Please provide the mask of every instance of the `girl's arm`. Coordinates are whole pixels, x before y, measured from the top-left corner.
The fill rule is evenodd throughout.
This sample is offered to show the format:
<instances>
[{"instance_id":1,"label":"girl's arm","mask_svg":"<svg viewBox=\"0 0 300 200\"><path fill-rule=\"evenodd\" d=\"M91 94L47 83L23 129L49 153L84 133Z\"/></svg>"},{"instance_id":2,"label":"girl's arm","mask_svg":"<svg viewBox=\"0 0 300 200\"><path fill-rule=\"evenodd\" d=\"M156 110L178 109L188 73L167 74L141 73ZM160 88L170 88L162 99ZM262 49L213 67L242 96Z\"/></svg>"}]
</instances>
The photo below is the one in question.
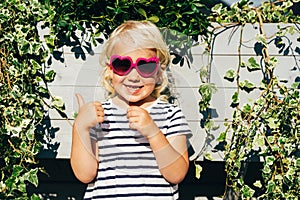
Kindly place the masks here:
<instances>
[{"instance_id":1,"label":"girl's arm","mask_svg":"<svg viewBox=\"0 0 300 200\"><path fill-rule=\"evenodd\" d=\"M79 180L84 183L88 183L92 181L96 176L97 175L98 163L96 156L98 153L97 142L93 140L90 139L89 130L83 130L85 129L80 126L80 123L75 121L74 125L73 123L72 134L72 139L71 156L70 160L73 171L78 180Z\"/></svg>"},{"instance_id":2,"label":"girl's arm","mask_svg":"<svg viewBox=\"0 0 300 200\"><path fill-rule=\"evenodd\" d=\"M174 184L177 184L183 180L188 170L189 166L188 154L186 144L186 136L184 135L171 136L168 138L162 133L149 114L145 109L135 106L128 107L127 116L129 123L130 128L138 130L143 136L147 138L154 153L160 171L167 181Z\"/></svg>"},{"instance_id":3,"label":"girl's arm","mask_svg":"<svg viewBox=\"0 0 300 200\"><path fill-rule=\"evenodd\" d=\"M160 131L153 136L149 137L148 140L153 151L161 173L167 181L174 184L178 184L183 180L187 173L189 166L189 162L187 149L186 144L186 135L173 136L167 139L164 134Z\"/></svg>"},{"instance_id":4,"label":"girl's arm","mask_svg":"<svg viewBox=\"0 0 300 200\"><path fill-rule=\"evenodd\" d=\"M104 121L104 110L101 103L99 102L84 103L84 101L81 95L79 94L76 95L79 107L79 111L72 128L72 136L71 159L70 157L71 166L75 175L78 179L84 183L88 183L92 181L96 177L98 168L98 151L97 142L91 139L90 135L89 130L97 124Z\"/></svg>"}]
</instances>

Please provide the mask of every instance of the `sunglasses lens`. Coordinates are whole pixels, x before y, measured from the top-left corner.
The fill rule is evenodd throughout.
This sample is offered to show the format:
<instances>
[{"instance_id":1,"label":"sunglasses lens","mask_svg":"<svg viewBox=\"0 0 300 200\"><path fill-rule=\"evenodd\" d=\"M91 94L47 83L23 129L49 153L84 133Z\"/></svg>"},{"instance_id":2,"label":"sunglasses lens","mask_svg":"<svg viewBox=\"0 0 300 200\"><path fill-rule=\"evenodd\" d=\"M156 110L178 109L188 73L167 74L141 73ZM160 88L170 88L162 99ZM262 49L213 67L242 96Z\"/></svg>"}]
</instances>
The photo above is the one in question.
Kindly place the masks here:
<instances>
[{"instance_id":1,"label":"sunglasses lens","mask_svg":"<svg viewBox=\"0 0 300 200\"><path fill-rule=\"evenodd\" d=\"M131 61L128 59L122 59L122 60L118 58L115 58L112 62L112 64L111 62L113 68L115 72L116 73L120 75L125 75L128 71L129 70L131 65Z\"/></svg>"},{"instance_id":2,"label":"sunglasses lens","mask_svg":"<svg viewBox=\"0 0 300 200\"><path fill-rule=\"evenodd\" d=\"M149 76L154 75L152 74L156 71L157 67L157 63L154 61L146 61L142 60L138 62L138 69L141 73L142 74L145 76Z\"/></svg>"}]
</instances>

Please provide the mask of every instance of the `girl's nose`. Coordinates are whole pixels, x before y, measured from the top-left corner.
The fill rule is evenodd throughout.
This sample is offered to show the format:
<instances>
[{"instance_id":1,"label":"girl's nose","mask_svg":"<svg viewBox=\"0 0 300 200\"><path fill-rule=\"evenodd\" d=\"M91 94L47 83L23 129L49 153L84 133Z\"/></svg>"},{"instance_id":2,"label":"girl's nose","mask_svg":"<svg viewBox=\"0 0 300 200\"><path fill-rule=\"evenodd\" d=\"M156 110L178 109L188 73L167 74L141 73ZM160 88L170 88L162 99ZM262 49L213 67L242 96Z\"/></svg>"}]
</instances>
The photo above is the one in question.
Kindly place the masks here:
<instances>
[{"instance_id":1,"label":"girl's nose","mask_svg":"<svg viewBox=\"0 0 300 200\"><path fill-rule=\"evenodd\" d=\"M133 82L139 82L140 80L140 76L136 69L134 67L129 73L130 74L127 74L128 81L129 80Z\"/></svg>"}]
</instances>

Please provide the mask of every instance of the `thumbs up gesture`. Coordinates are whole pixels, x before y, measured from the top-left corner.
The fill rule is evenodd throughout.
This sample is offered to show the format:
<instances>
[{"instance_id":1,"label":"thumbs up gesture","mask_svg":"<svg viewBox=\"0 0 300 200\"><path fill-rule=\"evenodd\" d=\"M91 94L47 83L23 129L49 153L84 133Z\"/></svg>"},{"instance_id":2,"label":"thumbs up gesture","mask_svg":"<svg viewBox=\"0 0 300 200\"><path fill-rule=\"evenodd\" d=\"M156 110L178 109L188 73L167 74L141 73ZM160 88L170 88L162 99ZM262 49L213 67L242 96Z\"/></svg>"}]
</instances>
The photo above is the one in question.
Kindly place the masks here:
<instances>
[{"instance_id":1,"label":"thumbs up gesture","mask_svg":"<svg viewBox=\"0 0 300 200\"><path fill-rule=\"evenodd\" d=\"M96 124L101 123L104 121L104 110L102 106L101 102L96 102L98 101L86 103L85 102L83 98L80 94L76 94L76 96L78 104L78 114L75 120L77 128L78 127L80 127L85 129L88 130L96 125Z\"/></svg>"}]
</instances>

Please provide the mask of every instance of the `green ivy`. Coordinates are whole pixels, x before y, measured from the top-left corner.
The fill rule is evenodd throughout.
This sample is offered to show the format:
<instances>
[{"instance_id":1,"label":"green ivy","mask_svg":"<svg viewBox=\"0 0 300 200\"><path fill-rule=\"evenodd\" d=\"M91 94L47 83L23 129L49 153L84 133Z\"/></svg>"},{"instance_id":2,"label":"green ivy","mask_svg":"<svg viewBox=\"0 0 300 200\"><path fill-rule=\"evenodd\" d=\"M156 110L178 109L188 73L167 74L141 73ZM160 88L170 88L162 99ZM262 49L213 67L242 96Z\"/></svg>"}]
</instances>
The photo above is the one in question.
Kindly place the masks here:
<instances>
[{"instance_id":1,"label":"green ivy","mask_svg":"<svg viewBox=\"0 0 300 200\"><path fill-rule=\"evenodd\" d=\"M224 74L224 79L231 82L236 83L237 90L233 93L231 105L234 109L231 119L226 121L225 126L226 130L222 132L217 140L225 145L225 169L227 174L226 183L226 189L223 197L227 198L230 191L233 191L236 199L251 199L255 197L262 199L299 199L300 177L300 153L299 149L300 145L300 120L299 115L300 111L299 82L294 82L290 88L285 84L286 80L279 80L273 73L277 65L277 61L276 57L271 57L268 50L270 44L274 43L285 56L289 51L295 56L296 51L299 54L298 44L285 46L283 42L283 38L288 38L291 34L296 34L299 43L300 33L299 27L300 18L292 13L291 6L298 1L286 0L288 1L264 1L261 6L254 8L249 0L242 0L229 7L225 7L221 4L214 6L209 18L214 23L216 28L212 30L211 35L206 42L208 47L208 51L212 56L214 41L216 37L221 37L223 32L230 30L234 27L239 27L240 33L240 41L237 47L239 55L239 62L237 70L230 69ZM245 61L242 58L240 49L242 45L243 27L247 24L257 24L259 27L259 33L255 40L257 40L253 48L260 57L262 62L259 63L252 57ZM261 173L261 179L257 180L253 183L246 182L245 177L245 172L253 154L263 161L263 167ZM260 70L264 75L260 85L256 85L244 76L244 81L240 81L241 75L241 71L247 69L249 73ZM296 26L284 26L278 25L277 33L270 38L266 37L263 26L264 23L280 23L297 23ZM258 98L241 106L239 99L242 94L241 90L250 93L255 89L259 89L261 93ZM207 102L200 101L203 110L209 109L209 101L212 95L207 92L205 93L201 91L200 94L205 94L203 98L207 98ZM221 26L224 31L217 31ZM296 63L291 63L291 69ZM299 67L298 61L294 60ZM208 117L207 123L211 121Z\"/></svg>"},{"instance_id":2,"label":"green ivy","mask_svg":"<svg viewBox=\"0 0 300 200\"><path fill-rule=\"evenodd\" d=\"M208 35L208 30L209 22L205 13L209 9L199 0L186 1L184 0L179 0L175 2L170 0L166 1L164 0L154 1L138 0L98 1L85 0L78 2L67 0L56 0L48 1L44 0L45 3L53 5L57 14L54 16L53 23L55 26L50 27L52 35L46 38L47 43L53 50L54 58L63 62L64 60L62 49L59 47L70 46L76 58L86 59L84 52L93 54L93 46L103 43L103 38L99 36L107 37L116 27L125 21L130 20L147 20L151 21L163 29L166 29L165 34L170 34L171 36L165 35L168 40L167 42L177 59L173 62L183 64L184 60L184 56L191 56L190 52L186 55L182 55L180 52L176 51L176 47L181 46L185 47L187 52L193 44L193 41L197 41L199 35ZM75 30L80 31L80 34L75 34Z\"/></svg>"},{"instance_id":3,"label":"green ivy","mask_svg":"<svg viewBox=\"0 0 300 200\"><path fill-rule=\"evenodd\" d=\"M38 31L37 26L39 22L52 23L53 9L47 5L43 5L36 0L23 1L11 0L7 0L0 3L0 72L0 141L0 199L40 199L36 194L29 196L27 193L27 186L30 184L38 187L38 173L44 170L37 165L36 156L39 152L41 147L42 136L36 127L43 121L46 114L47 107L54 107L47 104L47 100L53 98L47 88L47 84L55 79L55 72L47 69L46 61L48 57L48 51L41 40ZM62 109L61 105L57 105L56 109Z\"/></svg>"},{"instance_id":4,"label":"green ivy","mask_svg":"<svg viewBox=\"0 0 300 200\"><path fill-rule=\"evenodd\" d=\"M47 110L53 108L63 115L64 104L62 99L51 94L46 85L55 79L55 71L50 68L53 58L64 62L63 52L61 47L70 46L76 58L86 59L85 53L93 54L93 47L102 43L101 35L108 36L115 27L127 20L150 20L162 28L174 30L173 35L168 42L175 58L173 62L183 65L185 57L191 55L189 50L183 56L174 47L182 46L188 50L193 44L192 40L197 42L199 36L204 36L206 43L207 51L211 53L214 40L217 36L214 29L210 30L211 22L222 24L223 28L238 26L242 27L247 23L275 23L280 22L295 23L299 22L299 17L293 15L290 8L295 1L288 0L271 2L267 1L257 8L253 8L249 1L243 0L233 5L229 8L219 4L214 7L209 18L205 15L207 7L198 0L184 1L160 0L156 1L136 0L99 1L84 0L80 1L66 0L30 0L26 1L16 0L7 0L0 3L0 68L0 150L0 166L1 170L0 183L0 199L39 199L39 195L28 196L27 191L28 184L38 186L38 175L43 169L38 167L36 157L42 146L43 136L37 128L47 116ZM292 199L298 194L299 182L299 92L296 82L292 88L285 87L283 80L277 80L273 74L277 59L268 55L269 38L264 37L262 25L260 28L261 33L257 38L257 44L262 50L260 54L264 62L258 64L253 57L246 61L242 61L240 56L239 70L228 70L224 76L227 81L236 82L238 90L232 95L232 105L235 109L232 121L227 121L227 130L220 135L218 141L222 142L226 141L228 133L234 133L225 150L226 159L227 187L232 189L242 198L251 198L254 194L255 187L259 188L264 192L259 195L265 199L279 199L283 198ZM209 109L210 101L217 88L209 79L209 65L200 69L200 77L203 83L198 88L202 98L199 103L200 110L206 117L203 126L208 133L215 127L209 115ZM259 148L258 154L264 159L264 166L262 172L263 180L257 180L252 186L245 183L241 174L249 153ZM249 80L239 81L241 67L246 69L250 72L262 69L265 78L258 87ZM277 34L272 41L284 54L288 50L284 46L282 40L288 34L299 34L299 30L292 27L279 28ZM244 90L250 93L254 88L261 88L261 95L253 104L239 105L240 90ZM42 29L49 28L49 33L41 39L37 27ZM197 171L200 173L202 167L198 166ZM300 52L296 48L293 52Z\"/></svg>"},{"instance_id":5,"label":"green ivy","mask_svg":"<svg viewBox=\"0 0 300 200\"><path fill-rule=\"evenodd\" d=\"M69 0L30 0L26 1L18 0L8 0L0 2L0 117L0 199L40 199L40 195L34 194L30 195L27 191L28 185L38 186L38 174L44 171L38 164L36 158L44 143L43 130L38 129L43 126L43 120L49 120L48 109L55 109L64 117L68 117L64 113L64 103L61 98L50 93L47 85L55 79L56 72L50 67L54 58L64 63L62 47L69 46L74 53L75 58L86 59L85 53L93 54L93 47L103 43L102 35L106 38L120 23L131 19L152 21L162 28L175 30L172 35L183 39L177 40L170 37L170 47L181 46L192 47L192 38L196 41L199 35L207 35L209 23L204 12L207 8L198 0L187 1L183 0L174 1L168 0L151 1L141 0L94 1L88 0L77 1ZM183 65L184 55L174 52L176 58L175 62ZM48 33L41 35L40 30Z\"/></svg>"}]
</instances>

